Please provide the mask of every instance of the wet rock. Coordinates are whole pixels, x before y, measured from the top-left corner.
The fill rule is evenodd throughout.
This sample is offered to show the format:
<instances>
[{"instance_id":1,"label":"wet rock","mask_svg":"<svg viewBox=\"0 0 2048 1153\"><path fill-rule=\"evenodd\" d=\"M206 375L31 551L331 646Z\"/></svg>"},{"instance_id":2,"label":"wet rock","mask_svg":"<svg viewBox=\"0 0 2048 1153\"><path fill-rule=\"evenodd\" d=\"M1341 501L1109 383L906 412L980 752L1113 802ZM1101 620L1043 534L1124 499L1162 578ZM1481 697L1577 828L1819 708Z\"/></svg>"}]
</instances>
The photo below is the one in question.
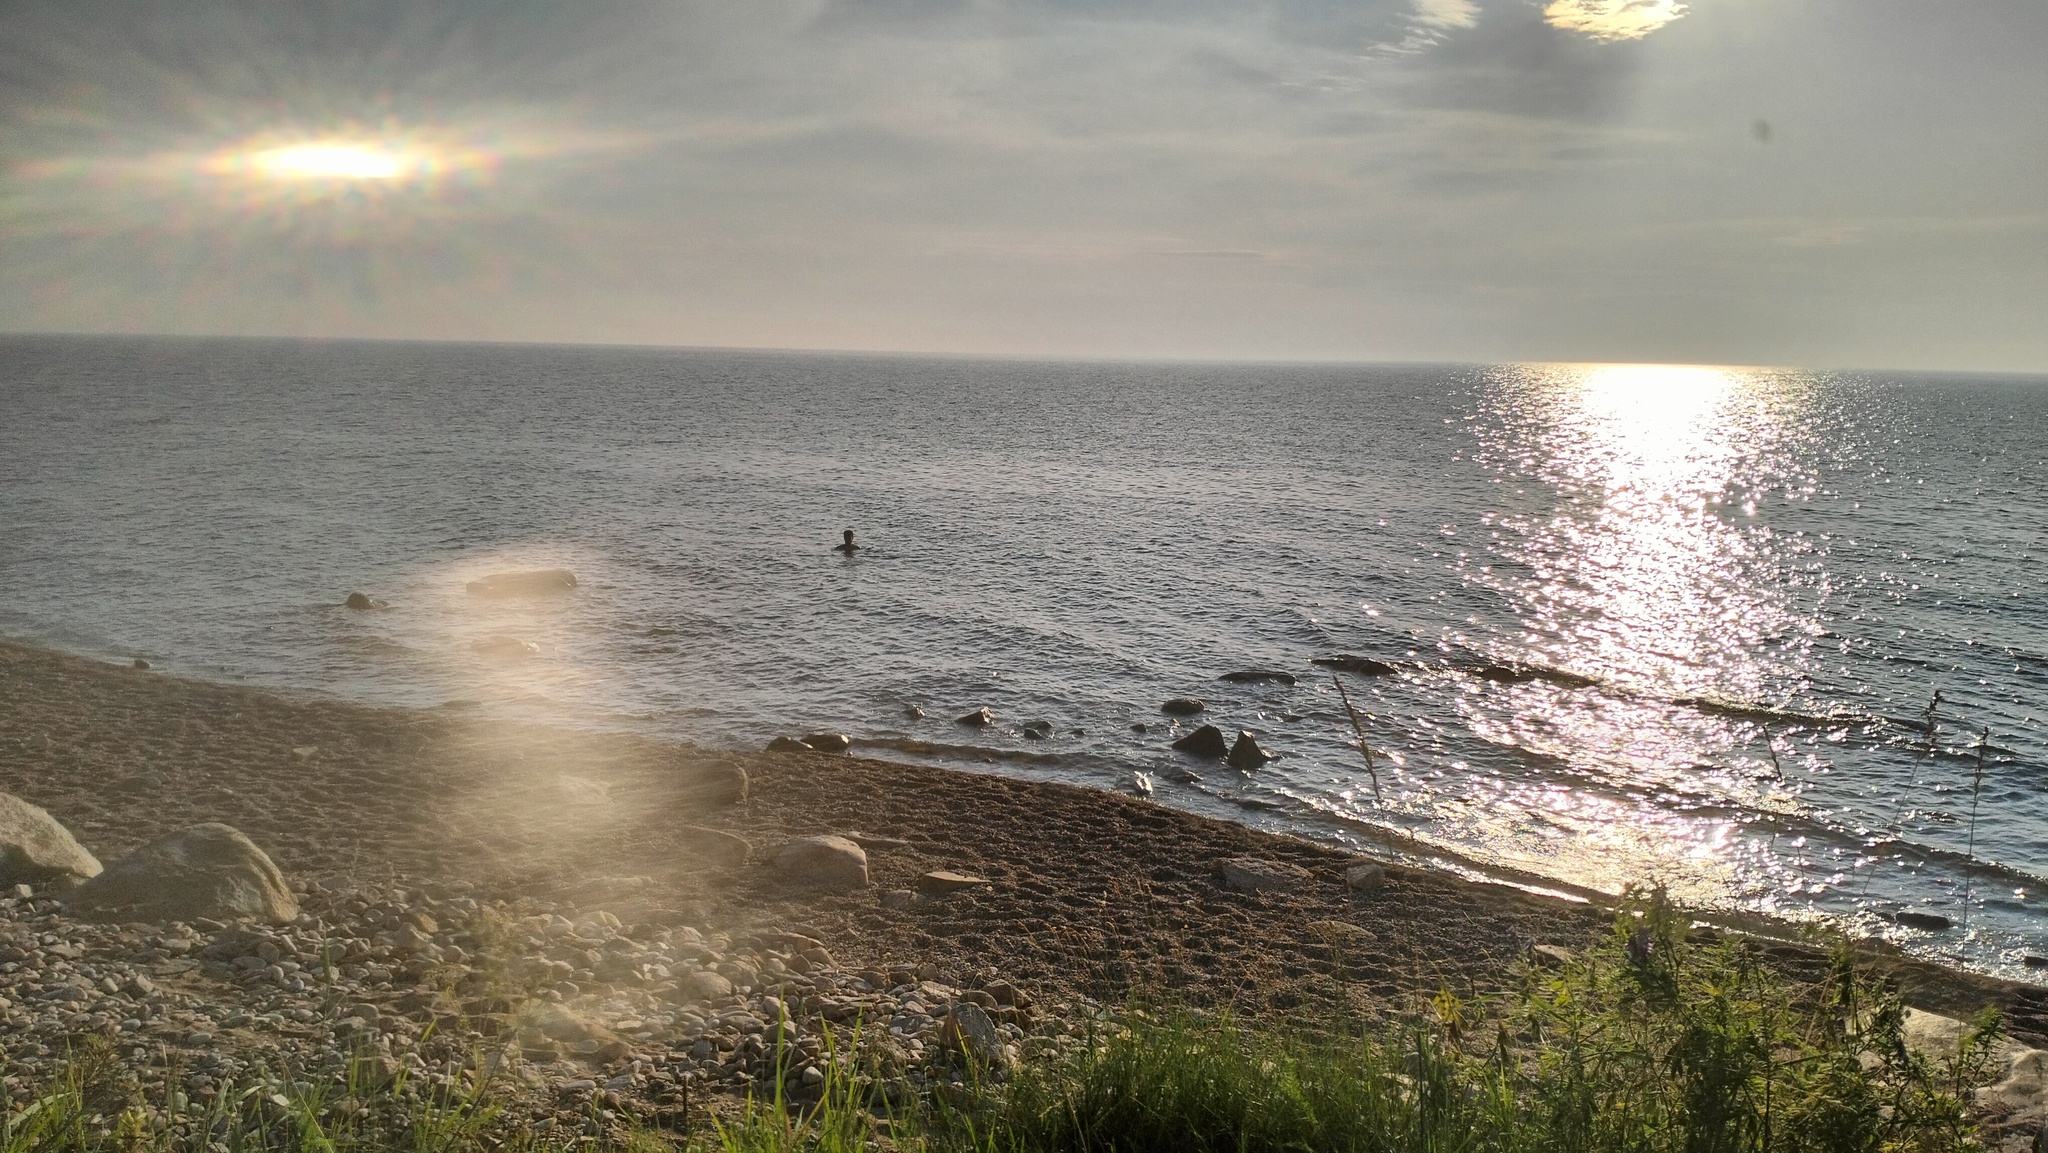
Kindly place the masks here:
<instances>
[{"instance_id":1,"label":"wet rock","mask_svg":"<svg viewBox=\"0 0 2048 1153\"><path fill-rule=\"evenodd\" d=\"M1149 798L1153 795L1155 787L1150 775L1141 771L1135 771L1130 774L1127 784L1127 791L1137 796Z\"/></svg>"},{"instance_id":2,"label":"wet rock","mask_svg":"<svg viewBox=\"0 0 2048 1153\"><path fill-rule=\"evenodd\" d=\"M1231 751L1222 731L1213 725L1204 725L1187 735L1173 742L1172 747L1177 750L1210 759L1225 759Z\"/></svg>"},{"instance_id":3,"label":"wet rock","mask_svg":"<svg viewBox=\"0 0 2048 1153\"><path fill-rule=\"evenodd\" d=\"M1043 720L1036 720L1020 725L1020 732L1029 739L1042 740L1050 738L1054 732L1054 727L1051 722Z\"/></svg>"},{"instance_id":4,"label":"wet rock","mask_svg":"<svg viewBox=\"0 0 2048 1153\"><path fill-rule=\"evenodd\" d=\"M1504 684L1517 684L1542 681L1568 688L1584 688L1596 683L1594 678L1544 666L1489 662L1478 664L1459 666L1463 670L1490 682Z\"/></svg>"},{"instance_id":5,"label":"wet rock","mask_svg":"<svg viewBox=\"0 0 2048 1153\"><path fill-rule=\"evenodd\" d=\"M1160 711L1170 715L1180 716L1195 715L1205 711L1206 703L1198 699L1185 697L1176 697L1164 701L1160 706ZM1141 731L1142 727L1134 725Z\"/></svg>"},{"instance_id":6,"label":"wet rock","mask_svg":"<svg viewBox=\"0 0 2048 1153\"><path fill-rule=\"evenodd\" d=\"M148 660L137 657L131 663L131 667L136 669L145 671L150 670L153 666Z\"/></svg>"},{"instance_id":7,"label":"wet rock","mask_svg":"<svg viewBox=\"0 0 2048 1153\"><path fill-rule=\"evenodd\" d=\"M1946 931L1953 927L1953 922L1948 916L1912 910L1901 910L1893 914L1893 921L1900 926L1934 932Z\"/></svg>"},{"instance_id":8,"label":"wet rock","mask_svg":"<svg viewBox=\"0 0 2048 1153\"><path fill-rule=\"evenodd\" d=\"M1242 857L1223 860L1218 866L1224 881L1231 888L1245 892L1294 892L1306 886L1314 877L1307 869L1290 863L1271 861L1255 858Z\"/></svg>"},{"instance_id":9,"label":"wet rock","mask_svg":"<svg viewBox=\"0 0 2048 1153\"><path fill-rule=\"evenodd\" d=\"M989 886L991 882L987 877L950 870L936 870L923 874L918 880L918 890L932 894L948 894L965 890Z\"/></svg>"},{"instance_id":10,"label":"wet rock","mask_svg":"<svg viewBox=\"0 0 2048 1153\"><path fill-rule=\"evenodd\" d=\"M1200 775L1190 770L1183 768L1170 768L1160 772L1159 776L1170 782L1183 785L1199 783L1202 779Z\"/></svg>"},{"instance_id":11,"label":"wet rock","mask_svg":"<svg viewBox=\"0 0 2048 1153\"><path fill-rule=\"evenodd\" d=\"M981 728L989 727L995 723L995 717L992 711L985 706L957 718L958 723L972 727Z\"/></svg>"},{"instance_id":12,"label":"wet rock","mask_svg":"<svg viewBox=\"0 0 2048 1153\"><path fill-rule=\"evenodd\" d=\"M286 924L298 916L298 904L279 869L262 850L236 829L221 823L205 823L174 832L143 846L77 888L67 906L73 914L96 920L192 922L202 917L224 921L251 919Z\"/></svg>"},{"instance_id":13,"label":"wet rock","mask_svg":"<svg viewBox=\"0 0 2048 1153\"><path fill-rule=\"evenodd\" d=\"M792 882L803 886L841 891L866 887L869 883L866 853L858 844L842 836L827 835L798 838L784 845L775 855L774 868Z\"/></svg>"},{"instance_id":14,"label":"wet rock","mask_svg":"<svg viewBox=\"0 0 2048 1153\"><path fill-rule=\"evenodd\" d=\"M766 751L773 753L804 753L816 751L803 741L796 738L785 736L778 736L767 745Z\"/></svg>"},{"instance_id":15,"label":"wet rock","mask_svg":"<svg viewBox=\"0 0 2048 1153\"><path fill-rule=\"evenodd\" d=\"M678 833L683 849L693 855L704 858L722 867L737 867L745 864L751 857L752 847L749 841L738 834L696 825L687 825L679 828Z\"/></svg>"},{"instance_id":16,"label":"wet rock","mask_svg":"<svg viewBox=\"0 0 2048 1153\"><path fill-rule=\"evenodd\" d=\"M1396 665L1361 656L1349 654L1339 654L1334 656L1311 658L1311 663L1320 666L1363 675L1390 675L1399 671Z\"/></svg>"},{"instance_id":17,"label":"wet rock","mask_svg":"<svg viewBox=\"0 0 2048 1153\"><path fill-rule=\"evenodd\" d=\"M1293 674L1277 670L1259 669L1236 670L1223 674L1219 679L1226 682L1239 683L1275 683L1291 686L1298 683L1298 679Z\"/></svg>"},{"instance_id":18,"label":"wet rock","mask_svg":"<svg viewBox=\"0 0 2048 1153\"><path fill-rule=\"evenodd\" d=\"M101 863L75 840L69 831L43 809L10 794L0 792L0 885L68 886L101 873Z\"/></svg>"},{"instance_id":19,"label":"wet rock","mask_svg":"<svg viewBox=\"0 0 2048 1153\"><path fill-rule=\"evenodd\" d=\"M1149 731L1149 726L1143 722L1136 722L1129 726L1130 731L1138 733L1145 733Z\"/></svg>"},{"instance_id":20,"label":"wet rock","mask_svg":"<svg viewBox=\"0 0 2048 1153\"><path fill-rule=\"evenodd\" d=\"M844 752L851 746L851 739L847 734L830 732L820 732L807 735L800 739L804 745L815 751L830 753Z\"/></svg>"},{"instance_id":21,"label":"wet rock","mask_svg":"<svg viewBox=\"0 0 2048 1153\"><path fill-rule=\"evenodd\" d=\"M1232 767L1241 770L1255 769L1276 758L1273 754L1268 753L1260 747L1254 735L1248 731L1241 731L1228 753L1227 760Z\"/></svg>"},{"instance_id":22,"label":"wet rock","mask_svg":"<svg viewBox=\"0 0 2048 1153\"><path fill-rule=\"evenodd\" d=\"M465 587L470 594L493 598L555 594L577 588L577 580L573 573L565 569L549 569L491 574L467 583Z\"/></svg>"},{"instance_id":23,"label":"wet rock","mask_svg":"<svg viewBox=\"0 0 2048 1153\"><path fill-rule=\"evenodd\" d=\"M907 719L914 720L922 719L925 715L925 711L921 707L914 704L904 706L904 714Z\"/></svg>"},{"instance_id":24,"label":"wet rock","mask_svg":"<svg viewBox=\"0 0 2048 1153\"><path fill-rule=\"evenodd\" d=\"M357 611L368 611L382 609L389 607L383 602L374 600L364 593L357 591L348 594L344 602L346 608Z\"/></svg>"}]
</instances>

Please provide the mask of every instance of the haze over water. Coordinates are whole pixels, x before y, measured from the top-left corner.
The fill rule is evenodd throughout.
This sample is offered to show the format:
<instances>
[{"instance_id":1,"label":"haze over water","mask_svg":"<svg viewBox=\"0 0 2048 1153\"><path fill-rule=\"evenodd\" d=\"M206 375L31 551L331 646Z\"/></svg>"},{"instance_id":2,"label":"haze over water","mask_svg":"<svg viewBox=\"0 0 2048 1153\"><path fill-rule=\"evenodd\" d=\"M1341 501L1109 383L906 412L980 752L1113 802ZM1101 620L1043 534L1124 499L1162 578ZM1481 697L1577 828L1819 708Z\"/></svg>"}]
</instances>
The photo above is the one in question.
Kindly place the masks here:
<instances>
[{"instance_id":1,"label":"haze over water","mask_svg":"<svg viewBox=\"0 0 2048 1153\"><path fill-rule=\"evenodd\" d=\"M547 347L0 337L0 633L107 657L145 656L169 672L417 706L464 700L501 714L632 728L717 746L758 747L774 735L841 729L866 752L1119 790L1149 773L1157 802L1454 867L1604 890L1656 876L1693 902L1794 916L1832 915L1977 968L2017 971L2026 952L2047 954L2048 574L2048 380L1718 368L1117 364ZM1206 699L1205 721L1250 730L1283 758L1250 775L1173 754L1162 699ZM1381 760L1378 804L1327 672L1309 660L1343 652L1400 665L1394 676L1344 676ZM576 570L581 587L561 598L496 602L466 595L464 581L495 570L555 566ZM1904 907L1951 918L1947 933L1900 928L1882 919ZM1296 686L1218 682L1237 669L1284 669ZM869 548L850 561L828 551L849 526ZM1001 723L977 732L952 718L986 704ZM355 589L391 605L365 614L340 607Z\"/></svg>"}]
</instances>

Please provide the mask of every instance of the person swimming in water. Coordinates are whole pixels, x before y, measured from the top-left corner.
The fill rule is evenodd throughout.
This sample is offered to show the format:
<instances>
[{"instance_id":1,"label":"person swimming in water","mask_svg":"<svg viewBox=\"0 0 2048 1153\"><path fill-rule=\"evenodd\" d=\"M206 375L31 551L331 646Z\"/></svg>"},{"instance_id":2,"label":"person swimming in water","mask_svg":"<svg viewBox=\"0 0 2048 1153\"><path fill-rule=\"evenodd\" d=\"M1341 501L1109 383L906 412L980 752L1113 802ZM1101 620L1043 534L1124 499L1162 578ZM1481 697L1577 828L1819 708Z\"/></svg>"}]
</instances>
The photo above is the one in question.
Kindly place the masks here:
<instances>
[{"instance_id":1,"label":"person swimming in water","mask_svg":"<svg viewBox=\"0 0 2048 1153\"><path fill-rule=\"evenodd\" d=\"M849 528L843 532L843 541L840 545L834 546L833 550L851 556L862 548L855 543L855 535L853 530Z\"/></svg>"}]
</instances>

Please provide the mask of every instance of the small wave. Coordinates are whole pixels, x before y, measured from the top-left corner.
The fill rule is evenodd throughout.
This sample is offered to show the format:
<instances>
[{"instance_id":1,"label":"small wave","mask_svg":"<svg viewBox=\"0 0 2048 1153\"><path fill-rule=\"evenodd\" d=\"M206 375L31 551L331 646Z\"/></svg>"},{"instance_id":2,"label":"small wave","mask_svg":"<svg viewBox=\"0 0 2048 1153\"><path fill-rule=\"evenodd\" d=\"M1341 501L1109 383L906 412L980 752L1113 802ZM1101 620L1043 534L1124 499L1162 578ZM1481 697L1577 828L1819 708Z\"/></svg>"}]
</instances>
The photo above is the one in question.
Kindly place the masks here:
<instances>
[{"instance_id":1,"label":"small wave","mask_svg":"<svg viewBox=\"0 0 2048 1153\"><path fill-rule=\"evenodd\" d=\"M960 761L990 761L1051 766L1066 766L1094 759L1053 752L1039 752L978 745L965 745L905 738L857 738L852 741L852 747L883 749L915 756Z\"/></svg>"}]
</instances>

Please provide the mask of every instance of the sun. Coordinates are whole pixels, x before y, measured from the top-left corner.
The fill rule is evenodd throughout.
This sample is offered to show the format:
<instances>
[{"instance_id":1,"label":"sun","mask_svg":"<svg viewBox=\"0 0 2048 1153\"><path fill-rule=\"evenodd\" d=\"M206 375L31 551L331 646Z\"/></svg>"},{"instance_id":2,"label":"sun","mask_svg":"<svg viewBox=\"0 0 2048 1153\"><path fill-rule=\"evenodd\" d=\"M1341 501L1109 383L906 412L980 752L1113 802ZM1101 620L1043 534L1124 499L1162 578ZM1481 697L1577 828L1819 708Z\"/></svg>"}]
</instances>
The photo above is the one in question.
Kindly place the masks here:
<instances>
[{"instance_id":1,"label":"sun","mask_svg":"<svg viewBox=\"0 0 2048 1153\"><path fill-rule=\"evenodd\" d=\"M398 180L416 172L421 166L418 158L385 146L340 142L320 142L273 148L253 153L248 158L248 167L256 173L278 179L385 181Z\"/></svg>"}]
</instances>

